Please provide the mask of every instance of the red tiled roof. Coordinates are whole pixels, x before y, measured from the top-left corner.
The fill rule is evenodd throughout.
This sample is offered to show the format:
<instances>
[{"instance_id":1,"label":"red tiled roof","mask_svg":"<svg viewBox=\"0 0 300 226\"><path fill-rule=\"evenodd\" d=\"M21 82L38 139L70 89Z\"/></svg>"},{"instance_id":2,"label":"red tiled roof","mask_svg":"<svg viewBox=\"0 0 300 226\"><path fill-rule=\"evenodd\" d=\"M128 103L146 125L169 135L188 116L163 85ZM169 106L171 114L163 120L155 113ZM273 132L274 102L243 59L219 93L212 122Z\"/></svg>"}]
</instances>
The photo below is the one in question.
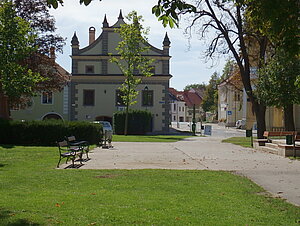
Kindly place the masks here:
<instances>
[{"instance_id":1,"label":"red tiled roof","mask_svg":"<svg viewBox=\"0 0 300 226\"><path fill-rule=\"evenodd\" d=\"M201 105L202 101L202 99L199 94L195 92L185 91L184 92L184 101L185 101L187 106L190 107L191 107L195 104L196 105Z\"/></svg>"},{"instance_id":2,"label":"red tiled roof","mask_svg":"<svg viewBox=\"0 0 300 226\"><path fill-rule=\"evenodd\" d=\"M197 105L201 105L202 101L202 99L199 93L194 90L182 91L177 91L177 90L173 88L169 88L169 92L175 96L180 100L184 101L188 107L192 107L194 104Z\"/></svg>"}]
</instances>

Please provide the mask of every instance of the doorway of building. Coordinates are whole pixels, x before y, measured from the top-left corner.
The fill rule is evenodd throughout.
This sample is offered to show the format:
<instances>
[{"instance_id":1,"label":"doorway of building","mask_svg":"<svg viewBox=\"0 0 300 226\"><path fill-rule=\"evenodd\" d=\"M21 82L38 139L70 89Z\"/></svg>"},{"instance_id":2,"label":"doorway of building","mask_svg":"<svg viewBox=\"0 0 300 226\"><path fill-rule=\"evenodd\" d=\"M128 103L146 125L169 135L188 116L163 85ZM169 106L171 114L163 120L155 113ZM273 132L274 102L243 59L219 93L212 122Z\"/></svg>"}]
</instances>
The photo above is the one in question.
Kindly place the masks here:
<instances>
[{"instance_id":1,"label":"doorway of building","mask_svg":"<svg viewBox=\"0 0 300 226\"><path fill-rule=\"evenodd\" d=\"M46 115L41 119L44 120L54 119L57 120L63 120L61 116L55 113L50 113Z\"/></svg>"}]
</instances>

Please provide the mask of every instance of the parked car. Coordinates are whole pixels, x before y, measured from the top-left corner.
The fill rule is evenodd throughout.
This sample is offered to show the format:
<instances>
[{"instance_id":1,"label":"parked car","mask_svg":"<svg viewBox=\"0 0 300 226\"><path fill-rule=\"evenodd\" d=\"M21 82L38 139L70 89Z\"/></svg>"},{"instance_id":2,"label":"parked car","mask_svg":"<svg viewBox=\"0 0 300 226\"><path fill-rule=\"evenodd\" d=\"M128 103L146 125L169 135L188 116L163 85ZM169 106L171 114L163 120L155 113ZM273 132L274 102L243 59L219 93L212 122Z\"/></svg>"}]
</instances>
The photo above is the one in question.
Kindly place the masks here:
<instances>
[{"instance_id":1,"label":"parked car","mask_svg":"<svg viewBox=\"0 0 300 226\"><path fill-rule=\"evenodd\" d=\"M111 122L105 121L94 121L94 123L100 123L101 124L103 128L103 132L108 131L113 131L112 127L110 123Z\"/></svg>"},{"instance_id":2,"label":"parked car","mask_svg":"<svg viewBox=\"0 0 300 226\"><path fill-rule=\"evenodd\" d=\"M236 121L236 128L239 129L245 129L246 121L247 120L242 120L244 119Z\"/></svg>"}]
</instances>

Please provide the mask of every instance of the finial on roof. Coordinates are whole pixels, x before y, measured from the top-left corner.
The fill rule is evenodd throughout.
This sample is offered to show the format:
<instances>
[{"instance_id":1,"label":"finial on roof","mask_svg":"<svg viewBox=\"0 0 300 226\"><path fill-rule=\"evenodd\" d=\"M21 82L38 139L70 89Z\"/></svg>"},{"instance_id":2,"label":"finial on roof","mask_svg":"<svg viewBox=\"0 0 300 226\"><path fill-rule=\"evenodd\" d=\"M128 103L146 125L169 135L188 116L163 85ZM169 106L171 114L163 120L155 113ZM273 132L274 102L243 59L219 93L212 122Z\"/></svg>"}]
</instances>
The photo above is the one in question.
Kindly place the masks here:
<instances>
[{"instance_id":1,"label":"finial on roof","mask_svg":"<svg viewBox=\"0 0 300 226\"><path fill-rule=\"evenodd\" d=\"M71 43L73 45L79 45L79 42L75 31L74 34L72 38Z\"/></svg>"},{"instance_id":2,"label":"finial on roof","mask_svg":"<svg viewBox=\"0 0 300 226\"><path fill-rule=\"evenodd\" d=\"M124 19L122 15L122 10L120 8L120 11L118 19L121 20L119 19L123 20Z\"/></svg>"},{"instance_id":3,"label":"finial on roof","mask_svg":"<svg viewBox=\"0 0 300 226\"><path fill-rule=\"evenodd\" d=\"M103 22L103 27L109 27L109 25L107 21L106 14L105 15Z\"/></svg>"},{"instance_id":4,"label":"finial on roof","mask_svg":"<svg viewBox=\"0 0 300 226\"><path fill-rule=\"evenodd\" d=\"M166 46L170 46L170 42L171 43L168 37L167 32L166 33L163 41L163 45Z\"/></svg>"}]
</instances>

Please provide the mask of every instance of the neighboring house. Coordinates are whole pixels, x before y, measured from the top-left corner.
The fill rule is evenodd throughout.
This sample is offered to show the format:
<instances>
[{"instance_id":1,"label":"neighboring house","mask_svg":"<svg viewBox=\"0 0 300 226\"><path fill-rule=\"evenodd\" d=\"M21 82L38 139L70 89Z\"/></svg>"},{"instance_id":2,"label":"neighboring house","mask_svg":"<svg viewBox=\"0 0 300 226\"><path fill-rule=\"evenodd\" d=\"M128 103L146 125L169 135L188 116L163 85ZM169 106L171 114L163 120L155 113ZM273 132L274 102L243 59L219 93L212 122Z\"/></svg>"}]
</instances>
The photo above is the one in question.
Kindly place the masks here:
<instances>
[{"instance_id":1,"label":"neighboring house","mask_svg":"<svg viewBox=\"0 0 300 226\"><path fill-rule=\"evenodd\" d=\"M114 25L109 26L106 17L104 18L102 32L99 37L95 40L95 27L89 27L89 46L79 49L79 41L75 33L71 41L72 47L72 73L70 85L70 120L86 120L90 121L99 120L103 120L112 121L114 112L124 110L125 108L118 89L124 81L124 76L116 64L110 62L111 56L119 57L116 49L117 45L121 41L120 36L115 30L125 23L121 11L117 21ZM158 132L169 132L169 106L168 102L169 96L168 92L170 75L169 66L170 55L169 54L170 42L166 33L163 43L163 49L159 49L147 43L149 50L144 55L154 59L153 68L154 75L150 77L137 76L142 78L142 83L136 88L139 92L137 99L137 104L131 106L132 109L141 109L150 111L152 113L153 131Z\"/></svg>"},{"instance_id":2,"label":"neighboring house","mask_svg":"<svg viewBox=\"0 0 300 226\"><path fill-rule=\"evenodd\" d=\"M226 126L235 126L236 121L238 120L245 119L246 115L245 114L243 118L243 110L245 110L243 107L243 91L241 88L241 83L237 84L232 80L234 80L234 76L230 76L229 78L221 82L218 86L218 121L220 122L224 122Z\"/></svg>"},{"instance_id":3,"label":"neighboring house","mask_svg":"<svg viewBox=\"0 0 300 226\"><path fill-rule=\"evenodd\" d=\"M173 88L169 88L169 92L179 100L175 103L171 103L171 108L173 107L172 115L174 116L178 115L178 116L180 120L180 116L186 122L192 122L193 118L193 109L195 104L195 114L196 122L198 122L202 120L203 115L202 102L202 98L198 90L193 89L184 91L178 91ZM182 116L184 112L185 116ZM178 108L178 114L177 111L177 107ZM179 110L180 109L185 109L183 110Z\"/></svg>"},{"instance_id":4,"label":"neighboring house","mask_svg":"<svg viewBox=\"0 0 300 226\"><path fill-rule=\"evenodd\" d=\"M186 122L186 109L185 102L182 95L176 93L179 93L173 88L169 88L169 92L170 112L171 122Z\"/></svg>"},{"instance_id":5,"label":"neighboring house","mask_svg":"<svg viewBox=\"0 0 300 226\"><path fill-rule=\"evenodd\" d=\"M255 117L252 111L252 106L243 88L241 80L236 78L236 76L232 75L227 79L221 82L218 86L218 122L225 122L225 126L235 126L236 121L242 119L246 121L250 126L256 124ZM274 130L284 130L284 118L283 110L279 108L273 107L267 107L266 112L265 118L266 122L266 129L271 131ZM300 105L294 105L294 118L296 130L300 131ZM255 75L256 71L255 69L252 69L252 79L256 79Z\"/></svg>"},{"instance_id":6,"label":"neighboring house","mask_svg":"<svg viewBox=\"0 0 300 226\"><path fill-rule=\"evenodd\" d=\"M69 88L68 83L61 92L41 92L36 96L31 98L31 100L27 103L27 107L25 109L21 109L17 106L11 109L11 118L21 120L37 120L52 119L56 119L69 120ZM55 63L55 67L60 76L66 77L67 81L69 78L69 73L59 65Z\"/></svg>"},{"instance_id":7,"label":"neighboring house","mask_svg":"<svg viewBox=\"0 0 300 226\"><path fill-rule=\"evenodd\" d=\"M186 103L186 118L187 122L191 122L193 121L193 117L194 105L195 107L195 116L196 122L198 122L202 121L204 116L203 115L204 113L202 107L202 102L203 100L199 93L196 90L192 89L183 92L184 99Z\"/></svg>"}]
</instances>

